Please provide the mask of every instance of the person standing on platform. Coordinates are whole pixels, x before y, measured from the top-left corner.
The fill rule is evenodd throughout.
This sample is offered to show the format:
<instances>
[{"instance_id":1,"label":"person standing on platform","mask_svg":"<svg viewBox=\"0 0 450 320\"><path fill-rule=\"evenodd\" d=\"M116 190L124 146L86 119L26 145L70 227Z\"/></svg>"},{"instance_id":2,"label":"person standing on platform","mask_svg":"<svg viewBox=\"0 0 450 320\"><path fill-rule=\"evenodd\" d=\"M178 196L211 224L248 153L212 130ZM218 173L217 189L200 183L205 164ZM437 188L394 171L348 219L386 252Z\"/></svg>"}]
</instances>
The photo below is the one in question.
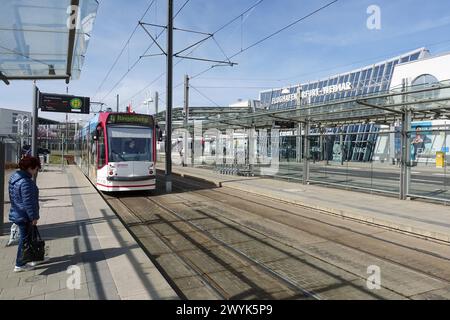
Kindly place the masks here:
<instances>
[{"instance_id":1,"label":"person standing on platform","mask_svg":"<svg viewBox=\"0 0 450 320\"><path fill-rule=\"evenodd\" d=\"M36 263L27 264L22 261L22 253L24 245L29 241L29 236L31 227L37 225L39 218L39 190L32 178L36 175L41 166L39 158L26 156L19 161L19 170L12 175L9 180L9 194L11 205L9 216L10 221L18 226L20 235L16 262L14 272L20 272L30 270Z\"/></svg>"}]
</instances>

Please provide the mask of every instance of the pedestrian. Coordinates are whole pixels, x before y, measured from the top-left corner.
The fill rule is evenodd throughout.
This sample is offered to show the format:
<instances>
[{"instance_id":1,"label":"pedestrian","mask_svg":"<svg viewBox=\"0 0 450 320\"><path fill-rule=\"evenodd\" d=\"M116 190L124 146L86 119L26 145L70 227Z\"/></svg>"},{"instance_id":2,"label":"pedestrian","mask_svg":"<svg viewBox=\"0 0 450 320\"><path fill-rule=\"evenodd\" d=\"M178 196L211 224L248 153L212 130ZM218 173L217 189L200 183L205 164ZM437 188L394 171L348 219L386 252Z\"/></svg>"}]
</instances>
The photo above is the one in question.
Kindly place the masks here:
<instances>
[{"instance_id":1,"label":"pedestrian","mask_svg":"<svg viewBox=\"0 0 450 320\"><path fill-rule=\"evenodd\" d=\"M20 272L29 270L36 266L34 262L27 264L22 261L22 252L25 244L29 242L31 227L37 225L39 218L39 190L32 178L36 175L41 166L39 158L27 156L20 160L19 165L19 170L13 174L9 180L9 194L11 206L9 217L10 221L17 225L19 229L19 241L16 262L14 272Z\"/></svg>"}]
</instances>

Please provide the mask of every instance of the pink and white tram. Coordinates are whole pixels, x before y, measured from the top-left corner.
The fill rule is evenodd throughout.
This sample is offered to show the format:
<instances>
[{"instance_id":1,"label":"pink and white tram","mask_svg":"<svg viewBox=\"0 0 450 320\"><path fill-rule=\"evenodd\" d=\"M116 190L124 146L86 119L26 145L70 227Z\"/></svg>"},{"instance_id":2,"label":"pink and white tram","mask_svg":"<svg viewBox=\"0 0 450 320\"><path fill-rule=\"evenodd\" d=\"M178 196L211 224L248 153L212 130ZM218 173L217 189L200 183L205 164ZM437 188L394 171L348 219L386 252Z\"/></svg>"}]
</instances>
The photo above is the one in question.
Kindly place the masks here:
<instances>
[{"instance_id":1,"label":"pink and white tram","mask_svg":"<svg viewBox=\"0 0 450 320\"><path fill-rule=\"evenodd\" d=\"M149 115L130 113L116 113L107 112L99 114L77 133L77 143L76 162L83 172L99 190L110 192L144 190L153 190L156 186L156 170L155 166L156 158L156 130L154 118Z\"/></svg>"}]
</instances>

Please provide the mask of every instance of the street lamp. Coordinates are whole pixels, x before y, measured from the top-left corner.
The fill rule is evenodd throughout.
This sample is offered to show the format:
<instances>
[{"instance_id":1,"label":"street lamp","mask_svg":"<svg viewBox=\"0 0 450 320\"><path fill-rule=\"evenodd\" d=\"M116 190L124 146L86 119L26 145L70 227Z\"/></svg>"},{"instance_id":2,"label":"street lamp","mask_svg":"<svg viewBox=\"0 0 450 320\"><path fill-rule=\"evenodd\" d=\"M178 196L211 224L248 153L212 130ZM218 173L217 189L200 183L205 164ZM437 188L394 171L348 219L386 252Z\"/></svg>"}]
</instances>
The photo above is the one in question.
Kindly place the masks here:
<instances>
[{"instance_id":1,"label":"street lamp","mask_svg":"<svg viewBox=\"0 0 450 320\"><path fill-rule=\"evenodd\" d=\"M143 101L143 104L145 104L147 108L147 111L149 115L151 114L150 111L150 103L155 101L151 97Z\"/></svg>"},{"instance_id":2,"label":"street lamp","mask_svg":"<svg viewBox=\"0 0 450 320\"><path fill-rule=\"evenodd\" d=\"M16 119L15 121L19 124L19 128L18 128L20 139L20 148L23 148L23 140L24 128L24 124L27 122L29 122L29 118L28 117L23 115L24 114L19 114Z\"/></svg>"}]
</instances>

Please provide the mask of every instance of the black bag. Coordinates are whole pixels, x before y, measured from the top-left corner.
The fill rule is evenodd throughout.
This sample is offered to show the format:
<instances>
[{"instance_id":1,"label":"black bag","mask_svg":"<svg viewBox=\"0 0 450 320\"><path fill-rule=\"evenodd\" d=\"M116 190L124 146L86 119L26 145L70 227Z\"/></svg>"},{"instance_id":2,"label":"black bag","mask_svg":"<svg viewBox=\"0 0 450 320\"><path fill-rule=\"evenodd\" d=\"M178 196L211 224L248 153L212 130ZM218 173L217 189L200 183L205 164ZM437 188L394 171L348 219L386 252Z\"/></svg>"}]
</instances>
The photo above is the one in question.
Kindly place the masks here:
<instances>
[{"instance_id":1,"label":"black bag","mask_svg":"<svg viewBox=\"0 0 450 320\"><path fill-rule=\"evenodd\" d=\"M43 261L45 256L45 241L42 240L39 232L37 226L31 226L29 229L30 234L28 238L29 240L28 242L23 244L22 258L22 262L25 263L36 261Z\"/></svg>"}]
</instances>

